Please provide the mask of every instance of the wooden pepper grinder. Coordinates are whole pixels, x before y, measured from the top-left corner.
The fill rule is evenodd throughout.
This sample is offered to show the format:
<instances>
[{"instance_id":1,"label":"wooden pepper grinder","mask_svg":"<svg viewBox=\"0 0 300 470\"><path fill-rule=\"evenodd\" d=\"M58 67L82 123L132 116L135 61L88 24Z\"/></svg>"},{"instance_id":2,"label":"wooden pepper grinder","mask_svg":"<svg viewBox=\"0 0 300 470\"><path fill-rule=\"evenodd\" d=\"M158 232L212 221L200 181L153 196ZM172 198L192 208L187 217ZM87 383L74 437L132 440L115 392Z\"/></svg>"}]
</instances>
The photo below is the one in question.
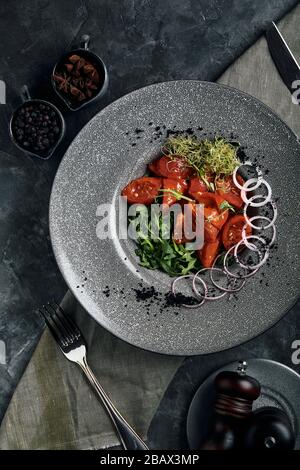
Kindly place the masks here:
<instances>
[{"instance_id":1,"label":"wooden pepper grinder","mask_svg":"<svg viewBox=\"0 0 300 470\"><path fill-rule=\"evenodd\" d=\"M211 431L200 447L201 450L224 450L238 448L241 444L241 428L246 420L252 412L252 403L260 396L260 385L258 381L252 377L246 375L247 362L241 360L236 372L230 371L224 371L219 373L216 377L214 382L217 394L214 406L214 418Z\"/></svg>"},{"instance_id":2,"label":"wooden pepper grinder","mask_svg":"<svg viewBox=\"0 0 300 470\"><path fill-rule=\"evenodd\" d=\"M295 443L295 434L289 418L284 411L274 407L265 407L254 411L245 430L243 441L243 447L250 449L267 449L271 450L282 449L288 450L289 449L294 449Z\"/></svg>"}]
</instances>

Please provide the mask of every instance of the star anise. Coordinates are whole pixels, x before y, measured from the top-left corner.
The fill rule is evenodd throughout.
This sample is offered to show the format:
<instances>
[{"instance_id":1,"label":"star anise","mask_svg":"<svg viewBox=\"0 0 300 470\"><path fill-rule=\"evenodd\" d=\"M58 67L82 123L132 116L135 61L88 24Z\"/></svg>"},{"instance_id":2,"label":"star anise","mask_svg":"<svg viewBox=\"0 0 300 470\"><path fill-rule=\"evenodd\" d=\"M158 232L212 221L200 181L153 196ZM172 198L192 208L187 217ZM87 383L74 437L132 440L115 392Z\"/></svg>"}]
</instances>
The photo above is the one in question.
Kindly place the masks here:
<instances>
[{"instance_id":1,"label":"star anise","mask_svg":"<svg viewBox=\"0 0 300 470\"><path fill-rule=\"evenodd\" d=\"M54 74L53 78L58 84L58 89L67 93L68 92L69 84L69 78L64 74L63 76L59 74Z\"/></svg>"}]
</instances>

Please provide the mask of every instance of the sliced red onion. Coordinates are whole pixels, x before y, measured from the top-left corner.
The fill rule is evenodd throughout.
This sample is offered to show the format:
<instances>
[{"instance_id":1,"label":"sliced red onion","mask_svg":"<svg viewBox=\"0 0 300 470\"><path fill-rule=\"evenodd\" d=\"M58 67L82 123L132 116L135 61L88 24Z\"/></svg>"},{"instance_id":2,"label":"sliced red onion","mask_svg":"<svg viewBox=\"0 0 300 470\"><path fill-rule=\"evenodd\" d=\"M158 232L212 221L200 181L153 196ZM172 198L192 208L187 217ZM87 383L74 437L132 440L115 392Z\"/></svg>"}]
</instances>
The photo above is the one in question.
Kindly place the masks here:
<instances>
[{"instance_id":1,"label":"sliced red onion","mask_svg":"<svg viewBox=\"0 0 300 470\"><path fill-rule=\"evenodd\" d=\"M257 179L250 179L246 181L244 185L244 189L241 190L241 197L245 203L245 204L249 204L252 207L261 207L265 205L271 200L272 194L272 190L269 184L266 180L262 179L261 184L263 183L266 187L268 191L268 193L266 196L262 195L256 195L252 196L249 200L246 196L246 192L245 191L251 182L252 182ZM257 199L262 199L260 198L264 198L264 200L256 203L252 201L254 201Z\"/></svg>"},{"instance_id":2,"label":"sliced red onion","mask_svg":"<svg viewBox=\"0 0 300 470\"><path fill-rule=\"evenodd\" d=\"M199 293L197 290L197 293L194 291L197 296L202 298L201 302L198 303L193 305L185 304L181 304L181 306L188 308L197 308L199 307L205 302L207 293L207 286L205 282L200 278L198 279L201 281L204 288L204 295ZM195 276L191 274L187 274L187 275L178 276L172 283L172 292L175 297L176 297L176 295L175 286L178 281L187 278L192 278Z\"/></svg>"},{"instance_id":3,"label":"sliced red onion","mask_svg":"<svg viewBox=\"0 0 300 470\"><path fill-rule=\"evenodd\" d=\"M214 267L214 264L210 269L210 279L213 285L219 289L220 290L229 293L234 293L240 291L244 286L246 281L244 280L246 279L241 279L241 285L237 288L233 288L225 287L218 285L214 279L213 280L212 273L214 271L219 271L226 275L228 281L229 276L228 275L223 269Z\"/></svg>"},{"instance_id":4,"label":"sliced red onion","mask_svg":"<svg viewBox=\"0 0 300 470\"><path fill-rule=\"evenodd\" d=\"M272 207L273 213L273 217L269 224L263 227L264 230L269 228L274 225L277 218L278 213L276 205L274 201L272 200L268 201L268 202ZM261 228L253 224L252 225L253 216L250 220L247 214L247 210L250 204L251 203L246 203L245 207L244 208L244 216L247 222L253 229L260 230ZM256 218L262 216L255 216Z\"/></svg>"},{"instance_id":5,"label":"sliced red onion","mask_svg":"<svg viewBox=\"0 0 300 470\"><path fill-rule=\"evenodd\" d=\"M237 171L243 166L253 166L251 162L252 161L246 161L241 165L235 168L235 169L232 176L233 178L234 183L240 190L244 190L245 192L249 191L253 191L257 189L260 186L263 179L262 173L260 169L259 168L255 168L257 174L257 178L251 178L251 182L255 182L254 186L248 187L250 185L245 186L240 184L237 179ZM245 182L250 181L249 179Z\"/></svg>"},{"instance_id":6,"label":"sliced red onion","mask_svg":"<svg viewBox=\"0 0 300 470\"><path fill-rule=\"evenodd\" d=\"M255 270L255 272L265 263L268 258L269 254L269 246L267 245L265 240L255 235L250 235L244 238L248 240L250 239L254 239L258 240L264 244L266 248L266 250L264 254L261 258L260 262L253 266L245 265L239 260L238 255L238 250L241 244L244 244L244 239L240 240L234 247L234 256L236 261L242 268L247 269L252 271ZM255 251L259 251L256 247Z\"/></svg>"},{"instance_id":7,"label":"sliced red onion","mask_svg":"<svg viewBox=\"0 0 300 470\"><path fill-rule=\"evenodd\" d=\"M266 230L266 228L272 227L273 233L272 238L268 245L270 247L274 244L276 237L276 228L274 224L275 223L271 221L271 219L265 216L263 216L257 215L259 216L254 216L249 219L249 223L248 224L248 219L244 226L242 232L242 236L244 243L244 244L247 248L252 249L250 245L254 246L252 244L248 242L246 234L246 227L250 225L255 229L258 230ZM252 225L253 220L257 220L258 219L266 220L270 223L265 227L263 226L259 227L253 224Z\"/></svg>"},{"instance_id":8,"label":"sliced red onion","mask_svg":"<svg viewBox=\"0 0 300 470\"><path fill-rule=\"evenodd\" d=\"M202 278L198 275L201 273L208 270L219 270L219 268L202 268L194 275L192 283L193 287L193 291L194 291L196 295L200 295L195 284L196 284L196 279L198 279L204 282ZM227 291L223 292L220 295L213 297L208 296L206 290L205 296L205 300L218 300L223 297L227 294Z\"/></svg>"},{"instance_id":9,"label":"sliced red onion","mask_svg":"<svg viewBox=\"0 0 300 470\"><path fill-rule=\"evenodd\" d=\"M240 275L235 274L230 271L229 270L226 264L228 256L235 247L237 245L233 245L225 254L223 262L224 269L227 274L232 277L238 279L246 279L251 277L257 272L259 268L256 269L251 272L244 275ZM247 271L249 271L249 267L245 267L247 268L243 268Z\"/></svg>"}]
</instances>

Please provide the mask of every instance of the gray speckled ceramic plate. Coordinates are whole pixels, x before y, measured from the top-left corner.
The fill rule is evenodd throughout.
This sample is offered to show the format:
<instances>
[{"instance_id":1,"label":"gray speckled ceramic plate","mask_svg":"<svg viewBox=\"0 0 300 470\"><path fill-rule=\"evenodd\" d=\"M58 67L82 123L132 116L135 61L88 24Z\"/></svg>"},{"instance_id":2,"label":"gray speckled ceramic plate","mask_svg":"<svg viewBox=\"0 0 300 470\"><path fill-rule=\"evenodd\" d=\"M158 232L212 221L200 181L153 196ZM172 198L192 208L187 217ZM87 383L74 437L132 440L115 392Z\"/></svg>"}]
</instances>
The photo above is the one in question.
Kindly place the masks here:
<instances>
[{"instance_id":1,"label":"gray speckled ceramic plate","mask_svg":"<svg viewBox=\"0 0 300 470\"><path fill-rule=\"evenodd\" d=\"M81 304L97 321L114 334L134 345L160 353L190 355L219 351L239 344L261 333L278 321L293 304L299 292L299 254L300 250L299 219L300 200L299 196L300 146L294 133L267 107L252 97L231 88L207 82L191 81L174 81L152 85L125 96L110 105L93 118L78 135L66 153L57 173L53 187L50 206L50 230L54 252L59 266L68 285ZM95 231L100 219L96 208L103 203L112 203L117 210L117 202L121 189L133 178L143 175L147 164L157 155L169 129L182 130L192 128L197 136L220 134L238 139L246 149L247 157L259 163L272 187L278 205L277 236L278 246L273 252L269 261L258 274L252 277L236 299L207 302L202 308L191 310L165 306L165 294L169 292L171 280L167 275L139 267L134 251L134 241L118 240L114 223L111 230L112 239L99 240ZM155 290L155 297L148 290L152 285ZM142 285L146 289L141 300Z\"/></svg>"},{"instance_id":2,"label":"gray speckled ceramic plate","mask_svg":"<svg viewBox=\"0 0 300 470\"><path fill-rule=\"evenodd\" d=\"M278 408L284 411L288 416L293 428L295 435L295 449L300 449L300 435L299 431L300 415L300 403L299 399L300 389L300 376L294 371L288 367L277 362L263 359L248 359L247 374L257 379L261 385L261 395L253 404L253 410L270 406ZM199 444L205 439L212 417L213 405L215 398L214 379L219 372L227 370L233 371L237 371L238 361L227 365L218 370L208 377L198 389L191 403L187 418L187 436L190 449L195 449L199 448Z\"/></svg>"}]
</instances>

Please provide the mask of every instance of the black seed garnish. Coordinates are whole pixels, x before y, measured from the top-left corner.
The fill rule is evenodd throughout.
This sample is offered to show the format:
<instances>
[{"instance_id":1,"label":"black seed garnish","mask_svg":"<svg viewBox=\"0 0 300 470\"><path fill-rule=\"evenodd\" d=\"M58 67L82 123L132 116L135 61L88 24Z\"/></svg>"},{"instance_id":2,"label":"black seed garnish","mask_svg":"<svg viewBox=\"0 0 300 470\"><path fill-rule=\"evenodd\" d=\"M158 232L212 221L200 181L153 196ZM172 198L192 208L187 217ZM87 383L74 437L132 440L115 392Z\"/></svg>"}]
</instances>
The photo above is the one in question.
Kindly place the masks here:
<instances>
[{"instance_id":1,"label":"black seed garnish","mask_svg":"<svg viewBox=\"0 0 300 470\"><path fill-rule=\"evenodd\" d=\"M169 292L169 293L165 295L165 298L166 306L181 306L182 304L193 305L194 305L200 302L195 298L194 297L185 295L181 293L177 293L175 296L172 292Z\"/></svg>"}]
</instances>

